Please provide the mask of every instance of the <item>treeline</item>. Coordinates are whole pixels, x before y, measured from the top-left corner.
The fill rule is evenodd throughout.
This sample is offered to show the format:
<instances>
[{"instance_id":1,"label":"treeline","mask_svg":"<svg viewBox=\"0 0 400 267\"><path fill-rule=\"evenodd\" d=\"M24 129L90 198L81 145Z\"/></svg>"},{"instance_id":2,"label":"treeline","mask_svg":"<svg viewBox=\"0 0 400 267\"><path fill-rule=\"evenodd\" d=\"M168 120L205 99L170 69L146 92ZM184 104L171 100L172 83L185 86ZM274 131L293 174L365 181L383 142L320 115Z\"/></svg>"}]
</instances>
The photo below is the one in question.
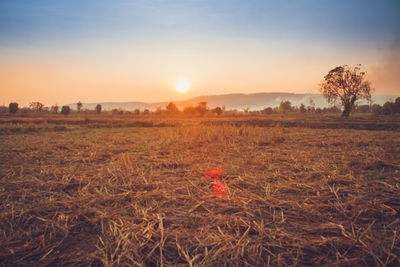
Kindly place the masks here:
<instances>
[{"instance_id":1,"label":"treeline","mask_svg":"<svg viewBox=\"0 0 400 267\"><path fill-rule=\"evenodd\" d=\"M81 101L77 103L76 109L71 109L70 106L63 106L60 108L57 104L46 108L41 102L33 102L29 104L29 107L20 108L18 103L12 101L8 107L4 106L0 106L0 114L40 114L61 114L66 116L72 114L81 114L86 115L91 114L122 115L180 115L203 116L206 114L210 114L221 115L225 111L225 107L208 108L207 102L200 102L199 105L186 107L181 111L175 104L171 102L164 108L160 107L153 111L146 109L142 110L136 109L132 111L128 111L121 109L113 109L108 111L104 111L99 103L94 110L85 109Z\"/></svg>"},{"instance_id":2,"label":"treeline","mask_svg":"<svg viewBox=\"0 0 400 267\"><path fill-rule=\"evenodd\" d=\"M120 109L115 109L108 111L103 111L100 103L93 110L85 109L82 103L78 102L75 109L71 109L70 106L62 106L61 108L57 105L46 107L40 102L31 102L28 107L19 108L18 103L14 102L10 103L8 107L4 106L0 106L0 114L38 114L61 114L66 116L72 114L82 114L87 115L91 114L122 115L156 115L177 116L181 115L192 116L204 116L206 115L219 116L223 113L227 115L261 115L276 114L299 113L333 114L343 112L338 106L326 107L324 108L316 107L312 99L307 107L303 104L294 107L290 101L282 101L278 107L269 107L256 111L252 111L248 108L241 110L226 110L224 106L212 108L208 107L207 102L201 102L194 106L190 106L180 109L172 101L164 108L160 107L153 111L146 109L142 110L138 109L131 111L127 111ZM378 115L392 115L400 112L400 96L393 102L388 101L382 106L378 104L366 105L359 105L351 112L355 113L372 113Z\"/></svg>"},{"instance_id":3,"label":"treeline","mask_svg":"<svg viewBox=\"0 0 400 267\"><path fill-rule=\"evenodd\" d=\"M399 97L393 102L388 101L382 106L381 106L377 104L372 105L370 111L378 115L393 115L397 113L400 113L400 97Z\"/></svg>"},{"instance_id":4,"label":"treeline","mask_svg":"<svg viewBox=\"0 0 400 267\"><path fill-rule=\"evenodd\" d=\"M260 111L252 111L248 113L255 114L276 114L297 113L339 113L342 111L336 106L335 106L327 108L322 108L318 107L316 108L313 100L310 100L309 106L304 106L306 105L302 104L299 106L293 106L291 102L289 101L281 101L279 106L277 107L271 108L273 107L268 107Z\"/></svg>"},{"instance_id":5,"label":"treeline","mask_svg":"<svg viewBox=\"0 0 400 267\"><path fill-rule=\"evenodd\" d=\"M9 104L8 108L5 106L0 106L0 113L5 114L3 113L17 114L15 113L26 114L59 114L68 115L72 113L83 114L101 114L102 110L102 107L99 103L94 110L82 109L83 105L80 101L77 104L77 109L75 110L71 109L70 106L65 105L60 108L58 105L53 105L49 107L44 106L44 104L40 102L31 102L28 107L24 107L20 108L18 103L14 102Z\"/></svg>"}]
</instances>

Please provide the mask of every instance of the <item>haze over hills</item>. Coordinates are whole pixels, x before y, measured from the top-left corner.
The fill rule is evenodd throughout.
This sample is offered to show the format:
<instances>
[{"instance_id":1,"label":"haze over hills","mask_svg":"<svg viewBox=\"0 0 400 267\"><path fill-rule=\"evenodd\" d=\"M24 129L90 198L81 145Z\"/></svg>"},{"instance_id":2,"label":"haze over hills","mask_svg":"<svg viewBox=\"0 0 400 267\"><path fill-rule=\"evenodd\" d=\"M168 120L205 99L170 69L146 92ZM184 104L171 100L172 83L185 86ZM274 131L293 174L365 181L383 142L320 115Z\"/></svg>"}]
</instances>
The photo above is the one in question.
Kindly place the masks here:
<instances>
[{"instance_id":1,"label":"haze over hills","mask_svg":"<svg viewBox=\"0 0 400 267\"><path fill-rule=\"evenodd\" d=\"M280 102L288 100L292 103L292 106L298 106L302 104L309 107L311 99L313 101L316 107L322 107L320 108L331 106L321 94L306 94L280 93L265 93L243 94L228 94L218 95L200 96L182 101L173 101L152 103L140 102L112 102L90 103L83 103L83 109L95 109L96 104L101 104L104 111L105 110L119 109L126 110L143 109L155 110L158 108L165 108L168 103L172 102L176 104L178 108L182 109L188 106L195 106L201 102L207 102L209 107L213 108L218 106L223 107L224 105L227 110L241 110L248 108L251 110L261 110L267 107L275 107L279 106ZM372 102L382 105L387 101L393 101L398 96L392 95L372 95ZM76 109L76 103L70 104L69 105L72 109ZM360 104L367 104L364 102L360 101Z\"/></svg>"}]
</instances>

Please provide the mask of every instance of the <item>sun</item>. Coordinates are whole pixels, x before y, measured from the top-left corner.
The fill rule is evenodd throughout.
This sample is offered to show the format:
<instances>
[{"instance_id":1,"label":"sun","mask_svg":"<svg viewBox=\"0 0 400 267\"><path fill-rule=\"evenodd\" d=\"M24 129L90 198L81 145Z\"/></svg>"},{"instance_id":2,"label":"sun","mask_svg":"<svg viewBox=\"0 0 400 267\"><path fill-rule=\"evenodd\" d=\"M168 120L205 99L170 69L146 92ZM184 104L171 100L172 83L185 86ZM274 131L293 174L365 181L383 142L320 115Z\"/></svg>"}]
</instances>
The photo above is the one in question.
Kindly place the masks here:
<instances>
[{"instance_id":1,"label":"sun","mask_svg":"<svg viewBox=\"0 0 400 267\"><path fill-rule=\"evenodd\" d=\"M190 86L189 82L185 79L179 79L176 83L176 90L181 93L184 93L188 91Z\"/></svg>"}]
</instances>

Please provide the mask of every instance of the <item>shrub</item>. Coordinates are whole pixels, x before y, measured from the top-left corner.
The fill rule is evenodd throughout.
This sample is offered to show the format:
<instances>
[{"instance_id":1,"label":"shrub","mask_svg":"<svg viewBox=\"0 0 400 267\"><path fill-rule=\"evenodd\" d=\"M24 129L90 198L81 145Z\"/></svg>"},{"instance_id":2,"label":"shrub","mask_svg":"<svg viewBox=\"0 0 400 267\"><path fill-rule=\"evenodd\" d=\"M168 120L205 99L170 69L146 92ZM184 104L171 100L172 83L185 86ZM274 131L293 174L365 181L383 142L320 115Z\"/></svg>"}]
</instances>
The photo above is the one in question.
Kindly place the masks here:
<instances>
[{"instance_id":1,"label":"shrub","mask_svg":"<svg viewBox=\"0 0 400 267\"><path fill-rule=\"evenodd\" d=\"M262 114L267 114L265 115L272 114L274 112L272 108L270 107L268 107L262 110Z\"/></svg>"},{"instance_id":2,"label":"shrub","mask_svg":"<svg viewBox=\"0 0 400 267\"><path fill-rule=\"evenodd\" d=\"M101 104L97 104L95 108L96 112L96 114L101 114L102 109L102 105Z\"/></svg>"},{"instance_id":3,"label":"shrub","mask_svg":"<svg viewBox=\"0 0 400 267\"><path fill-rule=\"evenodd\" d=\"M382 111L383 115L389 115L394 114L395 108L395 106L393 102L388 102L390 101L386 102L383 106Z\"/></svg>"},{"instance_id":4,"label":"shrub","mask_svg":"<svg viewBox=\"0 0 400 267\"><path fill-rule=\"evenodd\" d=\"M190 115L194 115L196 113L196 109L192 106L187 106L189 107L185 107L183 111L185 114Z\"/></svg>"},{"instance_id":5,"label":"shrub","mask_svg":"<svg viewBox=\"0 0 400 267\"><path fill-rule=\"evenodd\" d=\"M5 106L0 106L0 113L2 113L3 114L8 112L8 108Z\"/></svg>"},{"instance_id":6,"label":"shrub","mask_svg":"<svg viewBox=\"0 0 400 267\"><path fill-rule=\"evenodd\" d=\"M223 111L221 107L217 107L213 109L212 108L212 112L217 114L218 116L222 114Z\"/></svg>"},{"instance_id":7,"label":"shrub","mask_svg":"<svg viewBox=\"0 0 400 267\"><path fill-rule=\"evenodd\" d=\"M196 110L198 114L199 112L200 116L204 116L205 114L208 110L207 106L207 102L201 102L197 105Z\"/></svg>"},{"instance_id":8,"label":"shrub","mask_svg":"<svg viewBox=\"0 0 400 267\"><path fill-rule=\"evenodd\" d=\"M61 110L61 114L62 114L66 116L70 114L70 110L71 111L69 106L63 106Z\"/></svg>"},{"instance_id":9,"label":"shrub","mask_svg":"<svg viewBox=\"0 0 400 267\"><path fill-rule=\"evenodd\" d=\"M360 105L356 107L355 110L356 113L366 113L370 112L370 106L368 105Z\"/></svg>"},{"instance_id":10,"label":"shrub","mask_svg":"<svg viewBox=\"0 0 400 267\"><path fill-rule=\"evenodd\" d=\"M280 104L279 108L279 112L284 113L290 112L292 109L291 102L289 101L282 101Z\"/></svg>"},{"instance_id":11,"label":"shrub","mask_svg":"<svg viewBox=\"0 0 400 267\"><path fill-rule=\"evenodd\" d=\"M177 106L172 102L170 102L166 107L167 112L170 114L176 114L180 112Z\"/></svg>"},{"instance_id":12,"label":"shrub","mask_svg":"<svg viewBox=\"0 0 400 267\"><path fill-rule=\"evenodd\" d=\"M112 109L111 113L114 115L123 115L124 113L124 111L122 110L116 109Z\"/></svg>"},{"instance_id":13,"label":"shrub","mask_svg":"<svg viewBox=\"0 0 400 267\"><path fill-rule=\"evenodd\" d=\"M13 102L9 104L9 113L12 114L13 114L17 113L18 109L18 103Z\"/></svg>"},{"instance_id":14,"label":"shrub","mask_svg":"<svg viewBox=\"0 0 400 267\"><path fill-rule=\"evenodd\" d=\"M400 113L400 97L396 98L396 99L394 103L394 112L396 113Z\"/></svg>"},{"instance_id":15,"label":"shrub","mask_svg":"<svg viewBox=\"0 0 400 267\"><path fill-rule=\"evenodd\" d=\"M383 111L382 106L381 106L378 104L373 104L371 108L372 113L376 114L377 115L381 115Z\"/></svg>"},{"instance_id":16,"label":"shrub","mask_svg":"<svg viewBox=\"0 0 400 267\"><path fill-rule=\"evenodd\" d=\"M300 113L305 113L306 111L305 105L303 104L301 104L299 109Z\"/></svg>"}]
</instances>

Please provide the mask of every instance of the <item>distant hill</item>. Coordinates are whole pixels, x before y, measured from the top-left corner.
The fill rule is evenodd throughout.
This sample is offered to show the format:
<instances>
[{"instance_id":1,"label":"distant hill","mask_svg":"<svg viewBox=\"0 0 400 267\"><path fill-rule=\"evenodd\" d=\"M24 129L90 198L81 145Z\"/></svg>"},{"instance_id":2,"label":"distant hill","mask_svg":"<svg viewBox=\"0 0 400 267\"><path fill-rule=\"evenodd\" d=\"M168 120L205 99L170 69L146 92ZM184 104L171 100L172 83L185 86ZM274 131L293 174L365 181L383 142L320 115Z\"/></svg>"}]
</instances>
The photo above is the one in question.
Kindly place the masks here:
<instances>
[{"instance_id":1,"label":"distant hill","mask_svg":"<svg viewBox=\"0 0 400 267\"><path fill-rule=\"evenodd\" d=\"M227 110L231 110L235 109L240 110L247 108L251 110L261 110L267 107L275 107L279 106L280 102L287 100L291 102L293 106L298 106L302 104L309 107L311 99L313 101L316 107L327 107L329 106L324 97L320 94L304 94L282 93L255 93L253 94L231 94L217 95L201 96L182 101L170 101L174 103L181 109L188 106L194 106L201 102L207 102L209 107L213 108L218 106L223 107L224 105ZM145 103L147 102L104 102L100 103L83 103L83 109L89 109L93 110L97 104L101 104L104 111L105 110L119 109L126 110L143 109L155 110L159 107L164 108L170 102ZM393 101L398 96L390 95L373 95L372 99L374 104L375 103L382 105L387 101ZM76 109L76 103L70 104L69 105L72 109Z\"/></svg>"}]
</instances>

